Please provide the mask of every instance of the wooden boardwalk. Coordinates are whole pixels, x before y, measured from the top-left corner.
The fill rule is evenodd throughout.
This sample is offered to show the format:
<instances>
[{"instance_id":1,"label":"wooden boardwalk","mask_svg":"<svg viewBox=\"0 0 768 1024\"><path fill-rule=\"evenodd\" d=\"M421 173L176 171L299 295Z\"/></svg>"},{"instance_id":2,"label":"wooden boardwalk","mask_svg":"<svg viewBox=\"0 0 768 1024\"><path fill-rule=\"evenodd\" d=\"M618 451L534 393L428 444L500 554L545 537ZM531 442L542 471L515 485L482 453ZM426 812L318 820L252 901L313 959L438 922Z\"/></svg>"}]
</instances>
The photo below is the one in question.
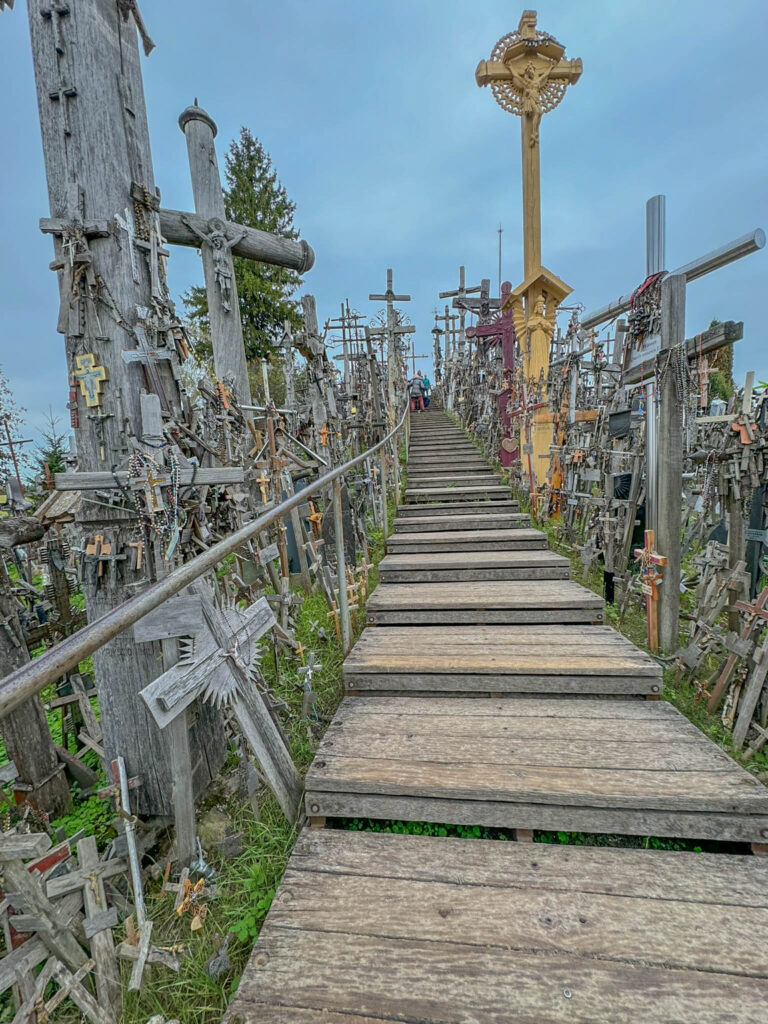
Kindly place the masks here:
<instances>
[{"instance_id":1,"label":"wooden boardwalk","mask_svg":"<svg viewBox=\"0 0 768 1024\"><path fill-rule=\"evenodd\" d=\"M317 752L305 782L308 819L227 1016L229 1022L326 1024L568 1022L674 1022L752 1024L768 1015L768 858L747 855L768 840L768 791L662 699L659 665L604 623L603 600L570 579L568 560L553 553L459 429L439 412L413 417L407 489L367 612L368 624L343 666L346 695ZM744 855L530 844L534 829L743 842ZM372 818L504 828L517 842L364 833L320 827L335 818Z\"/></svg>"}]
</instances>

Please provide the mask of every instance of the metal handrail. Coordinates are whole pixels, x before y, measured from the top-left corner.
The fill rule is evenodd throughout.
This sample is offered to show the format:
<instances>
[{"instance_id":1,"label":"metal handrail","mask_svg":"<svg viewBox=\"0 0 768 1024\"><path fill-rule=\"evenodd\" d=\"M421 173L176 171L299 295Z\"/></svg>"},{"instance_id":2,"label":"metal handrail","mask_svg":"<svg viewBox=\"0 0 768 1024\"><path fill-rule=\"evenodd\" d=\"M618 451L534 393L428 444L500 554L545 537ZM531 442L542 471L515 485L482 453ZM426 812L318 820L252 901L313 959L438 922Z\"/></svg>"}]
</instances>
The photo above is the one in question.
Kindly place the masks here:
<instances>
[{"instance_id":1,"label":"metal handrail","mask_svg":"<svg viewBox=\"0 0 768 1024\"><path fill-rule=\"evenodd\" d=\"M333 483L379 450L401 430L408 415L410 404L410 399L398 423L381 441L348 462L330 471L267 512L243 526L226 538L149 586L146 590L114 608L80 630L64 639L44 653L0 680L0 717L4 716L77 665L84 659L214 567L246 542L305 501L311 495Z\"/></svg>"}]
</instances>

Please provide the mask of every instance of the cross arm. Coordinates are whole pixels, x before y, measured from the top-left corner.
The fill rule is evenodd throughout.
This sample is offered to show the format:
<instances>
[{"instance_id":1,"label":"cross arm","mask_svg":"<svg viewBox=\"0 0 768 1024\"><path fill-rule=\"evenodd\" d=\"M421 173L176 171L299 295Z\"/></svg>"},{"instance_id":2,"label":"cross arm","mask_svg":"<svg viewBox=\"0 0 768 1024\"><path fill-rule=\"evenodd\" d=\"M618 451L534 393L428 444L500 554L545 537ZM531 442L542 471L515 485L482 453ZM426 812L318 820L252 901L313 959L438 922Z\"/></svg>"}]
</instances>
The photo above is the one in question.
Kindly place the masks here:
<instances>
[{"instance_id":1,"label":"cross arm","mask_svg":"<svg viewBox=\"0 0 768 1024\"><path fill-rule=\"evenodd\" d=\"M401 302L411 301L411 295L396 295L390 292L383 294L369 294L368 298L370 301Z\"/></svg>"},{"instance_id":2,"label":"cross arm","mask_svg":"<svg viewBox=\"0 0 768 1024\"><path fill-rule=\"evenodd\" d=\"M670 272L670 276L676 274L684 275L687 283L763 248L765 244L765 232L758 228L711 252L679 268ZM633 293L625 295L601 308L590 313L581 319L581 327L586 330L626 312L631 306Z\"/></svg>"},{"instance_id":3,"label":"cross arm","mask_svg":"<svg viewBox=\"0 0 768 1024\"><path fill-rule=\"evenodd\" d=\"M715 325L696 337L686 339L686 351L688 360L691 361L731 344L735 343L743 338L743 322L728 321ZM638 363L637 365L625 371L622 378L623 385L630 386L638 383L652 373L648 364ZM730 420L734 417L726 417Z\"/></svg>"},{"instance_id":4,"label":"cross arm","mask_svg":"<svg viewBox=\"0 0 768 1024\"><path fill-rule=\"evenodd\" d=\"M441 292L439 294L439 298L459 297L475 293L479 293L482 289L482 285L470 287L460 290L456 290Z\"/></svg>"},{"instance_id":5,"label":"cross arm","mask_svg":"<svg viewBox=\"0 0 768 1024\"><path fill-rule=\"evenodd\" d=\"M303 273L311 269L315 261L314 252L306 241L290 239L230 222L224 222L228 233L244 233L242 239L231 248L234 256L280 266ZM203 234L208 233L208 220L192 213L161 208L159 212L160 228L163 237L171 244L198 248L200 244L197 229Z\"/></svg>"}]
</instances>

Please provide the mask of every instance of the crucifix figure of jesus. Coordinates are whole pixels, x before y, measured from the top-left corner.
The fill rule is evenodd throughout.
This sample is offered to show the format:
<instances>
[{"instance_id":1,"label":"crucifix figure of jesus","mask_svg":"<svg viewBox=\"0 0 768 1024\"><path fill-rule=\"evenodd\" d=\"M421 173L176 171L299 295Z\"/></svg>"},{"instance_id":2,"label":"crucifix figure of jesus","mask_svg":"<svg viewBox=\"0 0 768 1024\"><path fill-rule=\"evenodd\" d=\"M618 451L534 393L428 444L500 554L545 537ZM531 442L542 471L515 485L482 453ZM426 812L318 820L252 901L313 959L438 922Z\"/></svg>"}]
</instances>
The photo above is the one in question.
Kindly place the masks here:
<instances>
[{"instance_id":1,"label":"crucifix figure of jesus","mask_svg":"<svg viewBox=\"0 0 768 1024\"><path fill-rule=\"evenodd\" d=\"M495 99L503 109L521 117L522 143L524 226L524 270L526 279L536 271L541 262L539 130L542 115L554 109L563 99L567 86L576 83L583 72L581 59L565 60L565 48L549 35L536 29L536 11L524 11L516 31L505 35L496 43L489 60L479 62L475 75L478 86L490 85Z\"/></svg>"}]
</instances>

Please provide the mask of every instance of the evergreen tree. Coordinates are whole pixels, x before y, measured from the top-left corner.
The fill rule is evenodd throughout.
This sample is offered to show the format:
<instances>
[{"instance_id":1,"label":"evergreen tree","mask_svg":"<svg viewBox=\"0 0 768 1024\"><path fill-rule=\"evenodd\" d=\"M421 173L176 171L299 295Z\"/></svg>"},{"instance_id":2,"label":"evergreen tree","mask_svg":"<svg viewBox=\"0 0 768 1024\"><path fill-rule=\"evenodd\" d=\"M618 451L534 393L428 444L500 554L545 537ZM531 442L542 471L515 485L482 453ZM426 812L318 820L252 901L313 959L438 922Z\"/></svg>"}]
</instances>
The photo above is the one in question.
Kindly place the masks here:
<instances>
[{"instance_id":1,"label":"evergreen tree","mask_svg":"<svg viewBox=\"0 0 768 1024\"><path fill-rule=\"evenodd\" d=\"M43 439L42 443L37 443L32 458L32 462L35 473L45 476L45 466L47 465L51 474L60 473L66 471L66 458L69 453L69 447L67 436L59 432L58 427L61 418L54 416L51 408L49 407L47 418L47 428L40 431Z\"/></svg>"},{"instance_id":2,"label":"evergreen tree","mask_svg":"<svg viewBox=\"0 0 768 1024\"><path fill-rule=\"evenodd\" d=\"M295 205L280 182L269 155L248 128L242 126L238 140L233 140L225 157L225 182L224 196L227 219L240 224L294 239L300 236L293 224ZM280 267L235 257L234 265L247 359L254 360L270 355L274 341L282 335L284 321L289 319L296 328L302 324L296 303L291 297L302 281L297 272ZM183 299L189 319L198 327L208 324L208 307L205 289L195 285L184 294ZM195 349L197 356L210 357L210 342L203 339ZM207 338L206 331L197 334Z\"/></svg>"}]
</instances>

